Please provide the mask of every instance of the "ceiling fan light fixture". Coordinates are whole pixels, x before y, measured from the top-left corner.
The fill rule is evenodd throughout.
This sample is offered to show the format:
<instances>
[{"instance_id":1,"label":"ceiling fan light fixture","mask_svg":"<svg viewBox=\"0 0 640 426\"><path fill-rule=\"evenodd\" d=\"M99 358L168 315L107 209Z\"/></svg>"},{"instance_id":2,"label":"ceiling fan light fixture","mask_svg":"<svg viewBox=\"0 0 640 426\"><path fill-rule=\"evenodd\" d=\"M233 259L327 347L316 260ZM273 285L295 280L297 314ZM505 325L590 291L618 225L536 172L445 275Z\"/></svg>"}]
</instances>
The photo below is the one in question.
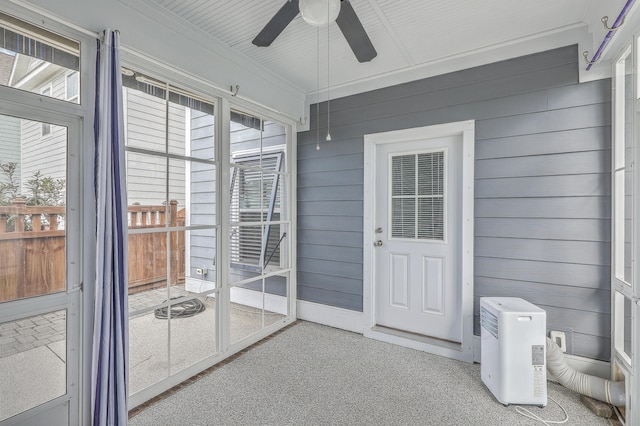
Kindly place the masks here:
<instances>
[{"instance_id":1,"label":"ceiling fan light fixture","mask_svg":"<svg viewBox=\"0 0 640 426\"><path fill-rule=\"evenodd\" d=\"M335 21L340 11L341 1L339 0L299 0L299 10L304 20L311 25L318 27L324 26Z\"/></svg>"}]
</instances>

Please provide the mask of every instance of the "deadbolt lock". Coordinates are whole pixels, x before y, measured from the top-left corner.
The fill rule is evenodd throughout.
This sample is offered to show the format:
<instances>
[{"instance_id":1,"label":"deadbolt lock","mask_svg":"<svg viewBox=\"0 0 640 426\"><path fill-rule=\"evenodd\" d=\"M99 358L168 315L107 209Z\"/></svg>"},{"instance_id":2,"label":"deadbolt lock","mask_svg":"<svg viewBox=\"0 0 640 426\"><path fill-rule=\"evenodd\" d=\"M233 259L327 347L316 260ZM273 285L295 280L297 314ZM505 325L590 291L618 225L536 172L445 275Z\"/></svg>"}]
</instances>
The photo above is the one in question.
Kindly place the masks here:
<instances>
[{"instance_id":1,"label":"deadbolt lock","mask_svg":"<svg viewBox=\"0 0 640 426\"><path fill-rule=\"evenodd\" d=\"M380 227L377 227L379 228L376 228L375 233L382 233L383 231L384 230Z\"/></svg>"}]
</instances>

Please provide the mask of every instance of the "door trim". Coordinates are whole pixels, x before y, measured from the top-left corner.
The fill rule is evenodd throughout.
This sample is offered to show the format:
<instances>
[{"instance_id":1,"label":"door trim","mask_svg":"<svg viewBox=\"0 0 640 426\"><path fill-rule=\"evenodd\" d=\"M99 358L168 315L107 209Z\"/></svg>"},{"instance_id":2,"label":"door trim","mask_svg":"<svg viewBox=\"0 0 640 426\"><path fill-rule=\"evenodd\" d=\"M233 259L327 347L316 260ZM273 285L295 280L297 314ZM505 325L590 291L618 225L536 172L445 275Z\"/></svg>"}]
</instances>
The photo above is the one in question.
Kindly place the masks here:
<instances>
[{"instance_id":1,"label":"door trim","mask_svg":"<svg viewBox=\"0 0 640 426\"><path fill-rule=\"evenodd\" d=\"M640 417L640 412L634 398L638 392L640 384L640 354L640 282L637 277L640 271L636 260L640 238L640 227L638 227L640 206L640 194L637 190L640 176L634 165L640 161L640 150L638 150L638 136L640 132L640 122L637 118L640 108L637 66L639 62L639 34L635 34L630 43L626 44L612 61L612 153L611 164L612 198L611 209L611 377L613 381L625 380L626 409L623 416L619 407L614 407L623 425L637 424ZM631 258L630 262L631 278L626 282L626 276L620 277L619 272L627 267L625 259L626 233L625 222L629 219L625 213L628 206L626 199L629 195L627 189L627 180L625 176L621 186L616 176L620 172L625 174L631 171ZM627 85L625 68L620 74L618 67L624 59L624 64L631 63L631 72L630 85ZM625 351L626 326L630 327L630 354ZM624 303L628 301L631 318L626 324ZM631 152L628 153L627 137L631 137ZM627 97L630 91L631 99ZM627 114L629 107L631 114Z\"/></svg>"},{"instance_id":2,"label":"door trim","mask_svg":"<svg viewBox=\"0 0 640 426\"><path fill-rule=\"evenodd\" d=\"M0 303L0 322L5 322L62 309L66 309L66 359L65 364L67 385L65 394L19 413L0 422L4 425L23 424L42 424L53 421L51 416L66 413L69 426L81 424L80 414L83 408L83 391L85 387L83 369L86 363L83 330L84 324L82 317L86 300L83 289L83 256L87 254L82 242L86 239L84 224L84 206L81 194L84 188L85 176L85 168L82 161L85 151L82 144L85 125L81 117L69 112L75 107L57 99L35 97L30 93L23 93L12 88L0 87L0 96L3 100L0 110L0 114L28 120L39 121L67 128L67 133L65 167L66 197L65 223L80 224L75 228L77 232L65 232L65 270L66 290L54 293L46 294Z\"/></svg>"},{"instance_id":3,"label":"door trim","mask_svg":"<svg viewBox=\"0 0 640 426\"><path fill-rule=\"evenodd\" d=\"M474 286L473 281L474 241L474 158L475 120L464 121L364 135L364 188L363 211L363 308L365 322L364 335L367 337L467 362L473 362L474 353L473 332L473 304ZM375 206L375 177L376 151L378 145L443 137L447 136L462 136L462 198L461 251L460 256L462 269L461 274L461 306L462 340L460 344L433 339L376 326L375 321L375 277L373 237L375 227L373 213Z\"/></svg>"}]
</instances>

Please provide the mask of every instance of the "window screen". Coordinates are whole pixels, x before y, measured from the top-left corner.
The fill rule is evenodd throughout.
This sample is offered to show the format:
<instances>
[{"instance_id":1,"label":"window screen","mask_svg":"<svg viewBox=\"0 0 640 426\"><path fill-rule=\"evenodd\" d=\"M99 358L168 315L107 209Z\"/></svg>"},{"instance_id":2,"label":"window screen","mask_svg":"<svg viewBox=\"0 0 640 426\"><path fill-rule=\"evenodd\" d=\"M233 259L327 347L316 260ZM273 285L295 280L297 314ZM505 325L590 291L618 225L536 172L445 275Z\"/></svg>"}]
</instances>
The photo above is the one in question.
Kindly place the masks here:
<instances>
[{"instance_id":1,"label":"window screen","mask_svg":"<svg viewBox=\"0 0 640 426\"><path fill-rule=\"evenodd\" d=\"M432 240L444 240L444 164L445 158L444 151L392 156L391 163L391 226L393 238L402 238Z\"/></svg>"}]
</instances>

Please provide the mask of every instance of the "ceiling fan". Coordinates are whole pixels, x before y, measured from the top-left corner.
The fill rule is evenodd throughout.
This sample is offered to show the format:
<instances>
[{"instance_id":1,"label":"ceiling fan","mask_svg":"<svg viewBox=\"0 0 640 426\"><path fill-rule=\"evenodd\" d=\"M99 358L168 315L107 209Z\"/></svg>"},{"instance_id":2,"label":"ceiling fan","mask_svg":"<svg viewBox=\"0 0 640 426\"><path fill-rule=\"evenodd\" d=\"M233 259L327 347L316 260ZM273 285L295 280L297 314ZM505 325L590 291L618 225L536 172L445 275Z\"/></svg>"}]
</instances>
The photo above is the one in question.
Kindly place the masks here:
<instances>
[{"instance_id":1,"label":"ceiling fan","mask_svg":"<svg viewBox=\"0 0 640 426\"><path fill-rule=\"evenodd\" d=\"M315 26L321 26L333 21L334 19L344 36L359 62L367 62L376 57L377 53L349 0L288 0L271 19L255 38L252 42L255 46L265 47L270 45L300 12L306 21ZM318 15L319 10L328 10L328 13Z\"/></svg>"}]
</instances>

